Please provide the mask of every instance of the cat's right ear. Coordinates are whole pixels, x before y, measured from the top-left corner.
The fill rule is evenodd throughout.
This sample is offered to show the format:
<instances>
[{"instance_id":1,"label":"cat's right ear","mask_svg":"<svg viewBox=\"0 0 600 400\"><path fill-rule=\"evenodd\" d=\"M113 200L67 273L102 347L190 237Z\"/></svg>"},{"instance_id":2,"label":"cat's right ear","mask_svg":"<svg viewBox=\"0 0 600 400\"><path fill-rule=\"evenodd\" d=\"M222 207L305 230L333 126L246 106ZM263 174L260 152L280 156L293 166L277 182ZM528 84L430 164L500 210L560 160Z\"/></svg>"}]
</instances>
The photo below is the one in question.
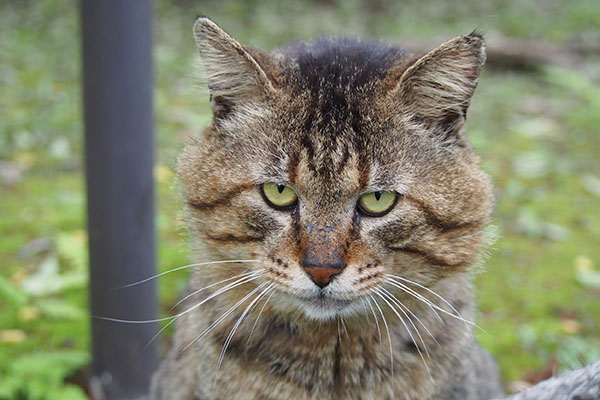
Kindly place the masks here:
<instances>
[{"instance_id":1,"label":"cat's right ear","mask_svg":"<svg viewBox=\"0 0 600 400\"><path fill-rule=\"evenodd\" d=\"M450 141L461 139L462 133L462 127L466 118L466 113L475 90L486 57L484 41L480 34L475 32L469 35L457 37L443 44L420 58L404 71L391 95L402 110L415 120L425 125Z\"/></svg>"},{"instance_id":2,"label":"cat's right ear","mask_svg":"<svg viewBox=\"0 0 600 400\"><path fill-rule=\"evenodd\" d=\"M194 24L193 32L200 54L210 93L213 112L216 119L220 119L235 111L236 106L259 102L274 95L276 91L274 83L259 63L257 56L261 58L263 63L269 63L268 56L256 50L247 49L230 36L215 23L207 17L199 17Z\"/></svg>"}]
</instances>

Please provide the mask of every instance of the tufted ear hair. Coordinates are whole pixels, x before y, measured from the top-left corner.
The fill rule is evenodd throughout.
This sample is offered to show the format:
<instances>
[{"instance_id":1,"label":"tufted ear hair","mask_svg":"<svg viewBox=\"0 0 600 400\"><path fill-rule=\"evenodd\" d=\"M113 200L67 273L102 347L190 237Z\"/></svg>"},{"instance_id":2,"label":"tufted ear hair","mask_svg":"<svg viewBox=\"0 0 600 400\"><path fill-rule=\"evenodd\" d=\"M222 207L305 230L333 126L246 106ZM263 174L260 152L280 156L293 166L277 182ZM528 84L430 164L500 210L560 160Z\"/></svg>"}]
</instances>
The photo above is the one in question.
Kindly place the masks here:
<instances>
[{"instance_id":1,"label":"tufted ear hair","mask_svg":"<svg viewBox=\"0 0 600 400\"><path fill-rule=\"evenodd\" d=\"M390 92L397 104L398 100L403 113L410 115L415 122L424 124L430 129L444 136L443 140L455 141L462 135L461 130L465 120L467 110L476 87L486 57L484 41L481 35L476 32L469 35L457 37L441 45L419 59L403 72L396 87Z\"/></svg>"},{"instance_id":2,"label":"tufted ear hair","mask_svg":"<svg viewBox=\"0 0 600 400\"><path fill-rule=\"evenodd\" d=\"M199 50L211 97L213 112L216 119L222 119L235 110L235 107L258 102L275 93L274 81L267 74L261 64L271 66L269 56L257 50L246 48L239 43L224 31L214 22L206 17L199 17L194 24L193 32Z\"/></svg>"}]
</instances>

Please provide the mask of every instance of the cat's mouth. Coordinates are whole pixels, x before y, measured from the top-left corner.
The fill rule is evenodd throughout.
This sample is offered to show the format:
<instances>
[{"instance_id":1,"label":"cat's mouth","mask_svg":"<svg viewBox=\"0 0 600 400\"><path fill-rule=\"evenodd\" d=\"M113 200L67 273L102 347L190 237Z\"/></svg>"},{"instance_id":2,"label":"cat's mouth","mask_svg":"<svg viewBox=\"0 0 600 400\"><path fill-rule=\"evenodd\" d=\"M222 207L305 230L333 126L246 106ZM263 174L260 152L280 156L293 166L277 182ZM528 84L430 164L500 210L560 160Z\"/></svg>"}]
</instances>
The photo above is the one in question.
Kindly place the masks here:
<instances>
[{"instance_id":1,"label":"cat's mouth","mask_svg":"<svg viewBox=\"0 0 600 400\"><path fill-rule=\"evenodd\" d=\"M303 310L307 316L316 319L330 319L350 308L350 306L355 302L352 300L335 298L323 293L320 293L314 296L300 298Z\"/></svg>"}]
</instances>

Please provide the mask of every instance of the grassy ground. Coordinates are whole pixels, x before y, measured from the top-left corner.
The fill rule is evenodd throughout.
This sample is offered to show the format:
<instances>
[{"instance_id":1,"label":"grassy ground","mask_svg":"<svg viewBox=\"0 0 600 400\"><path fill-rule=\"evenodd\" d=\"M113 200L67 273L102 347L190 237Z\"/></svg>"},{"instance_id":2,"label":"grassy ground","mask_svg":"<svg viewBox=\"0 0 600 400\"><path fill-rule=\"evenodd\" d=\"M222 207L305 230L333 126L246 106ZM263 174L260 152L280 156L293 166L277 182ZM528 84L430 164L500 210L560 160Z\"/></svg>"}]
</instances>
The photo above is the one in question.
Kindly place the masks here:
<instances>
[{"instance_id":1,"label":"grassy ground","mask_svg":"<svg viewBox=\"0 0 600 400\"><path fill-rule=\"evenodd\" d=\"M499 239L491 246L484 270L475 280L481 312L478 322L487 333L478 332L478 338L499 360L507 383L522 378L526 371L539 369L555 357L561 370L600 359L600 245L600 114L599 61L591 58L586 65L587 74L550 69L524 73L488 69L483 75L469 117L469 134L497 188L497 205L493 222ZM80 114L78 15L75 3L44 0L33 2L6 1L0 8L0 171L0 269L0 399L85 399L80 388L63 382L71 372L89 362L84 184L81 171L82 129ZM396 4L383 0L368 3L359 1L299 1L287 3L216 1L156 1L156 98L158 158L156 172L159 200L159 264L162 271L186 264L185 233L178 216L179 204L173 179L173 161L183 141L197 132L210 117L205 94L193 90L192 63L196 54L190 32L195 12L210 15L244 43L270 48L289 40L307 38L319 33L382 37L398 41L403 37L449 37L478 28L489 33L560 42L585 37L600 30L600 12L595 1L523 1L459 2L409 1ZM173 274L160 282L164 308L173 303L184 284L184 275Z\"/></svg>"}]
</instances>

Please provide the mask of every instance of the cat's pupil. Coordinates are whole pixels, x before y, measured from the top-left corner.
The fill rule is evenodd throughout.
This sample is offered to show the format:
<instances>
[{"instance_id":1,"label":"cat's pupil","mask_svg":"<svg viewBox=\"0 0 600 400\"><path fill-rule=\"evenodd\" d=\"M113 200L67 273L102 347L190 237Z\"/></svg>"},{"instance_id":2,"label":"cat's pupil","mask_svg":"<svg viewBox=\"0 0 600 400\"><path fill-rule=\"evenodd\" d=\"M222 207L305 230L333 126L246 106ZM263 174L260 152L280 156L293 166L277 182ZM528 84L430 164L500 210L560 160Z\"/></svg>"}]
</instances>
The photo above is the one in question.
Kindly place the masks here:
<instances>
[{"instance_id":1,"label":"cat's pupil","mask_svg":"<svg viewBox=\"0 0 600 400\"><path fill-rule=\"evenodd\" d=\"M277 184L277 189L280 194L282 193L285 188L285 185L281 184Z\"/></svg>"},{"instance_id":2,"label":"cat's pupil","mask_svg":"<svg viewBox=\"0 0 600 400\"><path fill-rule=\"evenodd\" d=\"M377 201L379 201L381 197L382 193L382 191L378 191L374 192L374 195Z\"/></svg>"}]
</instances>

